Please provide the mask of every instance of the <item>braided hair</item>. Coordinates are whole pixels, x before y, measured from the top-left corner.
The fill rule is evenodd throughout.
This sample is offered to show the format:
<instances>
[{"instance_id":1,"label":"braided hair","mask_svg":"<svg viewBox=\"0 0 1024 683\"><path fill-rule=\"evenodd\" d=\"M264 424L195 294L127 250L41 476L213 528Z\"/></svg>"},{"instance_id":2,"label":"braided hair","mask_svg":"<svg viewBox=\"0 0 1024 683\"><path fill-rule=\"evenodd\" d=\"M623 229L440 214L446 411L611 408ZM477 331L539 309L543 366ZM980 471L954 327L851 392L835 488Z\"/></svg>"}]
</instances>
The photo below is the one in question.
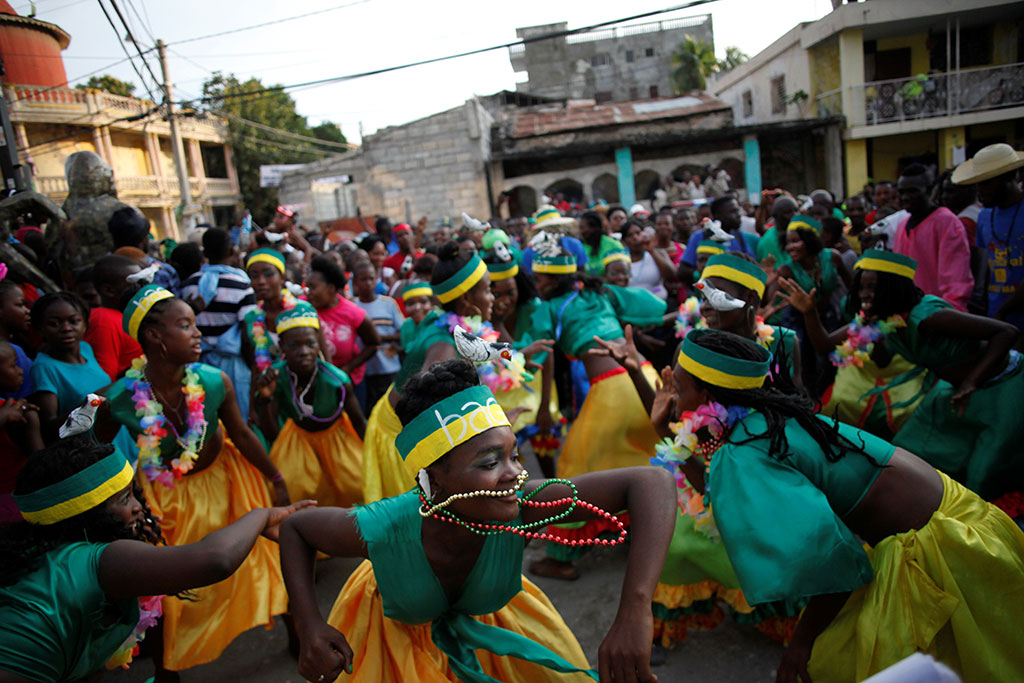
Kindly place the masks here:
<instances>
[{"instance_id":1,"label":"braided hair","mask_svg":"<svg viewBox=\"0 0 1024 683\"><path fill-rule=\"evenodd\" d=\"M421 413L427 410L436 403L463 390L479 384L479 377L474 364L460 358L455 358L436 363L414 375L401 388L401 398L395 406L395 411L403 426L407 425Z\"/></svg>"},{"instance_id":2,"label":"braided hair","mask_svg":"<svg viewBox=\"0 0 1024 683\"><path fill-rule=\"evenodd\" d=\"M141 488L133 481L133 492L143 509L139 527L133 530L108 512L102 503L75 516L50 525L35 525L23 520L0 525L0 555L5 559L0 565L0 587L10 585L39 567L45 554L70 543L79 542L107 543L121 539L146 540L156 545L165 544L161 532L143 497ZM31 457L19 474L14 490L15 496L33 492L62 481L113 453L115 449L111 444L96 444L88 434L57 441Z\"/></svg>"},{"instance_id":3,"label":"braided hair","mask_svg":"<svg viewBox=\"0 0 1024 683\"><path fill-rule=\"evenodd\" d=\"M796 391L788 391L785 385L779 385L768 379L763 387L751 389L732 389L712 385L691 374L696 386L709 392L720 403L727 406L739 406L758 410L765 418L767 425L765 433L751 435L749 439L730 442L739 445L762 439L769 439L769 453L778 460L783 460L789 454L789 443L786 434L786 421L793 418L816 443L830 462L836 462L850 452L859 453L872 462L876 462L864 452L864 444L857 445L839 433L838 420L833 419L831 424L816 415L814 401L804 393ZM700 336L695 340L698 345L720 354L743 360L762 361L759 351L752 342L732 333L713 331Z\"/></svg>"}]
</instances>

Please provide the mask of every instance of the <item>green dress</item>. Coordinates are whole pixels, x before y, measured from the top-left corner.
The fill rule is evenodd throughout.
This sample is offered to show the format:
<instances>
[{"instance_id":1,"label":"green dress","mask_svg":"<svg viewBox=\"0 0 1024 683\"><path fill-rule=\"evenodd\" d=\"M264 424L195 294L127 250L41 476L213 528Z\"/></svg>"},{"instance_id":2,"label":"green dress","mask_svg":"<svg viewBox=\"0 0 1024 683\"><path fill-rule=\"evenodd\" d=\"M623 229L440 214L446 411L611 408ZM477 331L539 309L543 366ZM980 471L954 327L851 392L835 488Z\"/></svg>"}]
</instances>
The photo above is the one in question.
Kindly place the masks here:
<instances>
[{"instance_id":1,"label":"green dress","mask_svg":"<svg viewBox=\"0 0 1024 683\"><path fill-rule=\"evenodd\" d=\"M453 338L447 331L436 325L436 321L441 315L441 311L434 309L417 325L410 317L404 321L400 329L400 342L404 352L402 365L394 380L394 386L399 392L406 381L415 374L422 370L428 349L437 342L446 342L454 344Z\"/></svg>"},{"instance_id":2,"label":"green dress","mask_svg":"<svg viewBox=\"0 0 1024 683\"><path fill-rule=\"evenodd\" d=\"M804 291L809 293L812 289L816 289L815 298L818 303L829 301L832 293L838 285L838 272L833 261L831 249L823 249L817 257L821 267L821 280L817 281L796 261L787 261L786 265L790 268L794 279Z\"/></svg>"},{"instance_id":3,"label":"green dress","mask_svg":"<svg viewBox=\"0 0 1024 683\"><path fill-rule=\"evenodd\" d=\"M600 276L604 271L604 258L613 252L626 250L621 242L607 235L602 235L599 246L596 253L593 252L590 246L584 242L583 247L587 257L587 261L585 265L585 272L591 275Z\"/></svg>"},{"instance_id":4,"label":"green dress","mask_svg":"<svg viewBox=\"0 0 1024 683\"><path fill-rule=\"evenodd\" d=\"M976 390L969 398L964 414L958 417L950 402L957 389L941 379L924 382L930 389L894 439L895 444L916 454L986 499L991 500L1006 492L1024 489L1024 423L1019 410L1024 392L1024 369L1018 352L1011 352L1005 369ZM921 368L933 371L968 359L982 349L981 340L930 333L921 329L921 324L935 313L953 307L939 297L927 295L910 311L906 327L886 338L888 347Z\"/></svg>"},{"instance_id":5,"label":"green dress","mask_svg":"<svg viewBox=\"0 0 1024 683\"><path fill-rule=\"evenodd\" d=\"M758 261L762 261L770 255L775 259L775 266L776 268L789 261L788 256L779 245L777 236L778 232L776 227L771 227L759 239L756 249L756 254Z\"/></svg>"},{"instance_id":6,"label":"green dress","mask_svg":"<svg viewBox=\"0 0 1024 683\"><path fill-rule=\"evenodd\" d=\"M139 607L137 598L117 600L109 598L101 587L98 576L98 561L107 545L80 542L66 545L45 554L39 568L23 576L14 584L0 588L0 669L38 681L76 681L85 679L103 668L133 631L139 619Z\"/></svg>"}]
</instances>

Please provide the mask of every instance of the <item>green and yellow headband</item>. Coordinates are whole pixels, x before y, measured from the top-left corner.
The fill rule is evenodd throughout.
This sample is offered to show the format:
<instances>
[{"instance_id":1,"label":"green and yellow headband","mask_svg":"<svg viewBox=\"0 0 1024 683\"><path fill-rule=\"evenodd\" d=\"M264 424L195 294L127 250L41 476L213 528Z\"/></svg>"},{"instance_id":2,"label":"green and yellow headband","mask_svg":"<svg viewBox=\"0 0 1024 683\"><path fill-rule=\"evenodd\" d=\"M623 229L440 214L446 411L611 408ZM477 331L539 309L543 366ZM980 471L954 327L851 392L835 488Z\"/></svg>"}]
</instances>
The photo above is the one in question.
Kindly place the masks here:
<instances>
[{"instance_id":1,"label":"green and yellow headband","mask_svg":"<svg viewBox=\"0 0 1024 683\"><path fill-rule=\"evenodd\" d=\"M622 261L628 263L632 262L629 254L625 251L614 251L605 256L602 262L603 267L606 268L612 263L616 261Z\"/></svg>"},{"instance_id":2,"label":"green and yellow headband","mask_svg":"<svg viewBox=\"0 0 1024 683\"><path fill-rule=\"evenodd\" d=\"M282 334L286 331L301 327L316 329L320 329L320 323L319 318L313 306L304 301L297 301L293 308L283 311L278 315L275 322L277 334Z\"/></svg>"},{"instance_id":3,"label":"green and yellow headband","mask_svg":"<svg viewBox=\"0 0 1024 683\"><path fill-rule=\"evenodd\" d=\"M477 385L461 391L436 403L420 414L401 430L396 440L396 446L410 475L415 478L419 470L435 462L456 447L477 435L495 427L510 426L507 417L490 389L484 385Z\"/></svg>"},{"instance_id":4,"label":"green and yellow headband","mask_svg":"<svg viewBox=\"0 0 1024 683\"><path fill-rule=\"evenodd\" d=\"M122 325L125 332L134 339L138 341L138 331L145 317L156 304L164 299L175 298L172 293L159 285L151 284L139 289L129 302L122 317Z\"/></svg>"},{"instance_id":5,"label":"green and yellow headband","mask_svg":"<svg viewBox=\"0 0 1024 683\"><path fill-rule=\"evenodd\" d=\"M246 267L247 271L254 263L267 263L272 265L278 269L283 275L286 271L284 258L281 253L274 249L265 247L256 250L251 254L246 262Z\"/></svg>"},{"instance_id":6,"label":"green and yellow headband","mask_svg":"<svg viewBox=\"0 0 1024 683\"><path fill-rule=\"evenodd\" d=\"M766 349L748 340L744 340L763 357L761 361L748 361L719 353L699 345L696 340L707 334L731 334L713 330L691 330L685 338L680 350L677 361L681 367L692 375L711 385L725 388L744 390L762 387L769 372L772 354Z\"/></svg>"},{"instance_id":7,"label":"green and yellow headband","mask_svg":"<svg viewBox=\"0 0 1024 683\"><path fill-rule=\"evenodd\" d=\"M124 489L133 480L134 472L130 464L120 451L115 450L112 454L61 481L27 494L13 496L14 500L23 518L32 524L51 525L78 515L101 504L113 495Z\"/></svg>"},{"instance_id":8,"label":"green and yellow headband","mask_svg":"<svg viewBox=\"0 0 1024 683\"><path fill-rule=\"evenodd\" d=\"M763 297L767 282L767 277L764 271L755 264L730 254L720 253L709 258L705 267L701 273L701 278L717 277L734 282L755 292L759 297Z\"/></svg>"},{"instance_id":9,"label":"green and yellow headband","mask_svg":"<svg viewBox=\"0 0 1024 683\"><path fill-rule=\"evenodd\" d=\"M506 263L488 263L487 268L492 282L496 282L515 277L519 272L519 265L513 260Z\"/></svg>"},{"instance_id":10,"label":"green and yellow headband","mask_svg":"<svg viewBox=\"0 0 1024 683\"><path fill-rule=\"evenodd\" d=\"M796 213L790 221L787 227L787 231L792 231L800 229L808 230L813 232L817 235L820 235L822 227L819 221L809 216Z\"/></svg>"},{"instance_id":11,"label":"green and yellow headband","mask_svg":"<svg viewBox=\"0 0 1024 683\"><path fill-rule=\"evenodd\" d=\"M433 290L429 283L420 281L407 283L402 290L402 301L406 302L413 298L421 296L431 297L433 294Z\"/></svg>"},{"instance_id":12,"label":"green and yellow headband","mask_svg":"<svg viewBox=\"0 0 1024 683\"><path fill-rule=\"evenodd\" d=\"M467 292L477 284L488 269L478 254L474 254L470 260L454 274L442 282L431 286L435 295L441 303L450 303Z\"/></svg>"},{"instance_id":13,"label":"green and yellow headband","mask_svg":"<svg viewBox=\"0 0 1024 683\"><path fill-rule=\"evenodd\" d=\"M723 254L724 250L720 243L712 240L702 240L697 247L697 254Z\"/></svg>"},{"instance_id":14,"label":"green and yellow headband","mask_svg":"<svg viewBox=\"0 0 1024 683\"><path fill-rule=\"evenodd\" d=\"M867 249L855 264L853 268L857 269L877 271L890 273L913 280L916 272L917 261L910 257L892 252L873 249Z\"/></svg>"},{"instance_id":15,"label":"green and yellow headband","mask_svg":"<svg viewBox=\"0 0 1024 683\"><path fill-rule=\"evenodd\" d=\"M535 273L543 273L553 275L562 275L575 273L578 269L578 265L574 256L566 254L555 256L535 256L532 268Z\"/></svg>"}]
</instances>

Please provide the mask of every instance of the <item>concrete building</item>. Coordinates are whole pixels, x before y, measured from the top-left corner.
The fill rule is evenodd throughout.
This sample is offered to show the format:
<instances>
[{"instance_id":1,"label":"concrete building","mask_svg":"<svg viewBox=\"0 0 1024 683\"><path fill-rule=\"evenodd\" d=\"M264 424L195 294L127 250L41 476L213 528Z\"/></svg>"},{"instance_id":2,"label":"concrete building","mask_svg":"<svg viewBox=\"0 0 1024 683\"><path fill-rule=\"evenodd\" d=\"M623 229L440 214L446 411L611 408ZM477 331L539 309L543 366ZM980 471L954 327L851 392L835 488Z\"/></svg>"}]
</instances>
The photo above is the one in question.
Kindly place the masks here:
<instances>
[{"instance_id":1,"label":"concrete building","mask_svg":"<svg viewBox=\"0 0 1024 683\"><path fill-rule=\"evenodd\" d=\"M619 27L540 40L510 47L510 60L515 73L526 73L527 80L517 84L517 90L538 96L559 99L593 99L597 104L663 97L673 95L671 56L686 38L699 39L714 47L711 14ZM518 28L517 36L526 39L567 30L567 22Z\"/></svg>"},{"instance_id":2,"label":"concrete building","mask_svg":"<svg viewBox=\"0 0 1024 683\"><path fill-rule=\"evenodd\" d=\"M799 24L746 63L709 81L708 91L730 104L738 127L780 126L809 127L817 133L789 153L813 159L822 172L820 183L839 196L859 192L868 180L895 179L901 168L912 162L924 162L939 171L950 169L988 143L1007 142L1019 148L1024 140L1024 30L1024 4L1006 0L884 1L843 4L818 21ZM747 159L760 152L761 166L763 185L806 190L808 185L787 185L787 177L775 173L765 159L783 152L756 137L747 139Z\"/></svg>"},{"instance_id":3,"label":"concrete building","mask_svg":"<svg viewBox=\"0 0 1024 683\"><path fill-rule=\"evenodd\" d=\"M119 199L140 209L151 220L156 236L180 238L175 210L181 203L179 184L175 170L168 122L151 101L68 86L61 55L71 38L56 25L17 15L7 2L0 0L0 55L7 73L2 91L8 104L21 162L31 168L35 189L61 204L67 195L64 161L74 152L87 150L99 154L113 169ZM208 220L227 226L241 197L227 136L227 123L217 117L182 117L180 121L193 203Z\"/></svg>"}]
</instances>

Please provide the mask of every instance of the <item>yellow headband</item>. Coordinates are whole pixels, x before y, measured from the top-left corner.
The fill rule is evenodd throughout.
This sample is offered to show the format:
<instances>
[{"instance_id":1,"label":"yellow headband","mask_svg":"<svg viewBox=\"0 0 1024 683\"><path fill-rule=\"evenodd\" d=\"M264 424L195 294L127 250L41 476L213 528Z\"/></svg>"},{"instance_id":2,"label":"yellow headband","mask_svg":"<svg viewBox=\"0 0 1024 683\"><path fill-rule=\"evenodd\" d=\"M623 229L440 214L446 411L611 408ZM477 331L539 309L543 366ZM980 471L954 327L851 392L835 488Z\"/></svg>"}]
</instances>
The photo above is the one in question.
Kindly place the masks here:
<instances>
[{"instance_id":1,"label":"yellow headband","mask_svg":"<svg viewBox=\"0 0 1024 683\"><path fill-rule=\"evenodd\" d=\"M490 273L490 278L492 282L497 282L515 277L519 272L519 265L513 263L511 267L503 270L492 270L488 269Z\"/></svg>"},{"instance_id":2,"label":"yellow headband","mask_svg":"<svg viewBox=\"0 0 1024 683\"><path fill-rule=\"evenodd\" d=\"M288 330L300 327L306 327L316 329L320 329L320 322L318 316L298 316L276 321L276 331L278 335L282 334Z\"/></svg>"},{"instance_id":3,"label":"yellow headband","mask_svg":"<svg viewBox=\"0 0 1024 683\"><path fill-rule=\"evenodd\" d=\"M103 480L94 487L74 497L37 510L28 510L22 501L18 501L22 517L30 523L41 525L50 525L78 515L101 504L113 495L124 489L133 479L134 471L129 463L118 451L65 481L48 488L57 488L72 489L76 483L75 479L80 477L82 482L89 478L89 469L101 470L105 468L109 471L111 464L121 460L124 465L111 476ZM41 494L46 495L46 491L36 492L35 497ZM21 498L32 498L34 494L30 494Z\"/></svg>"},{"instance_id":4,"label":"yellow headband","mask_svg":"<svg viewBox=\"0 0 1024 683\"><path fill-rule=\"evenodd\" d=\"M261 262L271 264L284 275L285 271L281 259L275 258L269 255L261 253L256 253L250 257L246 264L246 269L250 268L254 263Z\"/></svg>"},{"instance_id":5,"label":"yellow headband","mask_svg":"<svg viewBox=\"0 0 1024 683\"><path fill-rule=\"evenodd\" d=\"M616 261L622 261L627 263L631 263L631 257L627 253L621 252L614 252L603 259L603 265L606 267Z\"/></svg>"},{"instance_id":6,"label":"yellow headband","mask_svg":"<svg viewBox=\"0 0 1024 683\"><path fill-rule=\"evenodd\" d=\"M861 257L854 265L855 269L861 269L891 273L900 276L913 280L915 275L915 269L909 266L882 259Z\"/></svg>"},{"instance_id":7,"label":"yellow headband","mask_svg":"<svg viewBox=\"0 0 1024 683\"><path fill-rule=\"evenodd\" d=\"M753 276L737 269L721 264L707 265L701 273L701 278L718 277L737 283L757 293L758 297L763 297L766 289L765 283Z\"/></svg>"},{"instance_id":8,"label":"yellow headband","mask_svg":"<svg viewBox=\"0 0 1024 683\"><path fill-rule=\"evenodd\" d=\"M535 263L533 267L534 272L549 274L556 274L560 275L565 274L572 274L578 271L578 266L574 264L570 265Z\"/></svg>"},{"instance_id":9,"label":"yellow headband","mask_svg":"<svg viewBox=\"0 0 1024 683\"><path fill-rule=\"evenodd\" d=\"M434 292L428 283L418 283L418 285L408 285L402 292L402 297L403 301L407 301L412 298L422 296L430 297Z\"/></svg>"},{"instance_id":10,"label":"yellow headband","mask_svg":"<svg viewBox=\"0 0 1024 683\"><path fill-rule=\"evenodd\" d=\"M133 339L138 340L138 331L142 322L153 306L162 300L175 297L174 295L166 289L155 289L138 301L135 310L131 313L128 324L128 333Z\"/></svg>"}]
</instances>

